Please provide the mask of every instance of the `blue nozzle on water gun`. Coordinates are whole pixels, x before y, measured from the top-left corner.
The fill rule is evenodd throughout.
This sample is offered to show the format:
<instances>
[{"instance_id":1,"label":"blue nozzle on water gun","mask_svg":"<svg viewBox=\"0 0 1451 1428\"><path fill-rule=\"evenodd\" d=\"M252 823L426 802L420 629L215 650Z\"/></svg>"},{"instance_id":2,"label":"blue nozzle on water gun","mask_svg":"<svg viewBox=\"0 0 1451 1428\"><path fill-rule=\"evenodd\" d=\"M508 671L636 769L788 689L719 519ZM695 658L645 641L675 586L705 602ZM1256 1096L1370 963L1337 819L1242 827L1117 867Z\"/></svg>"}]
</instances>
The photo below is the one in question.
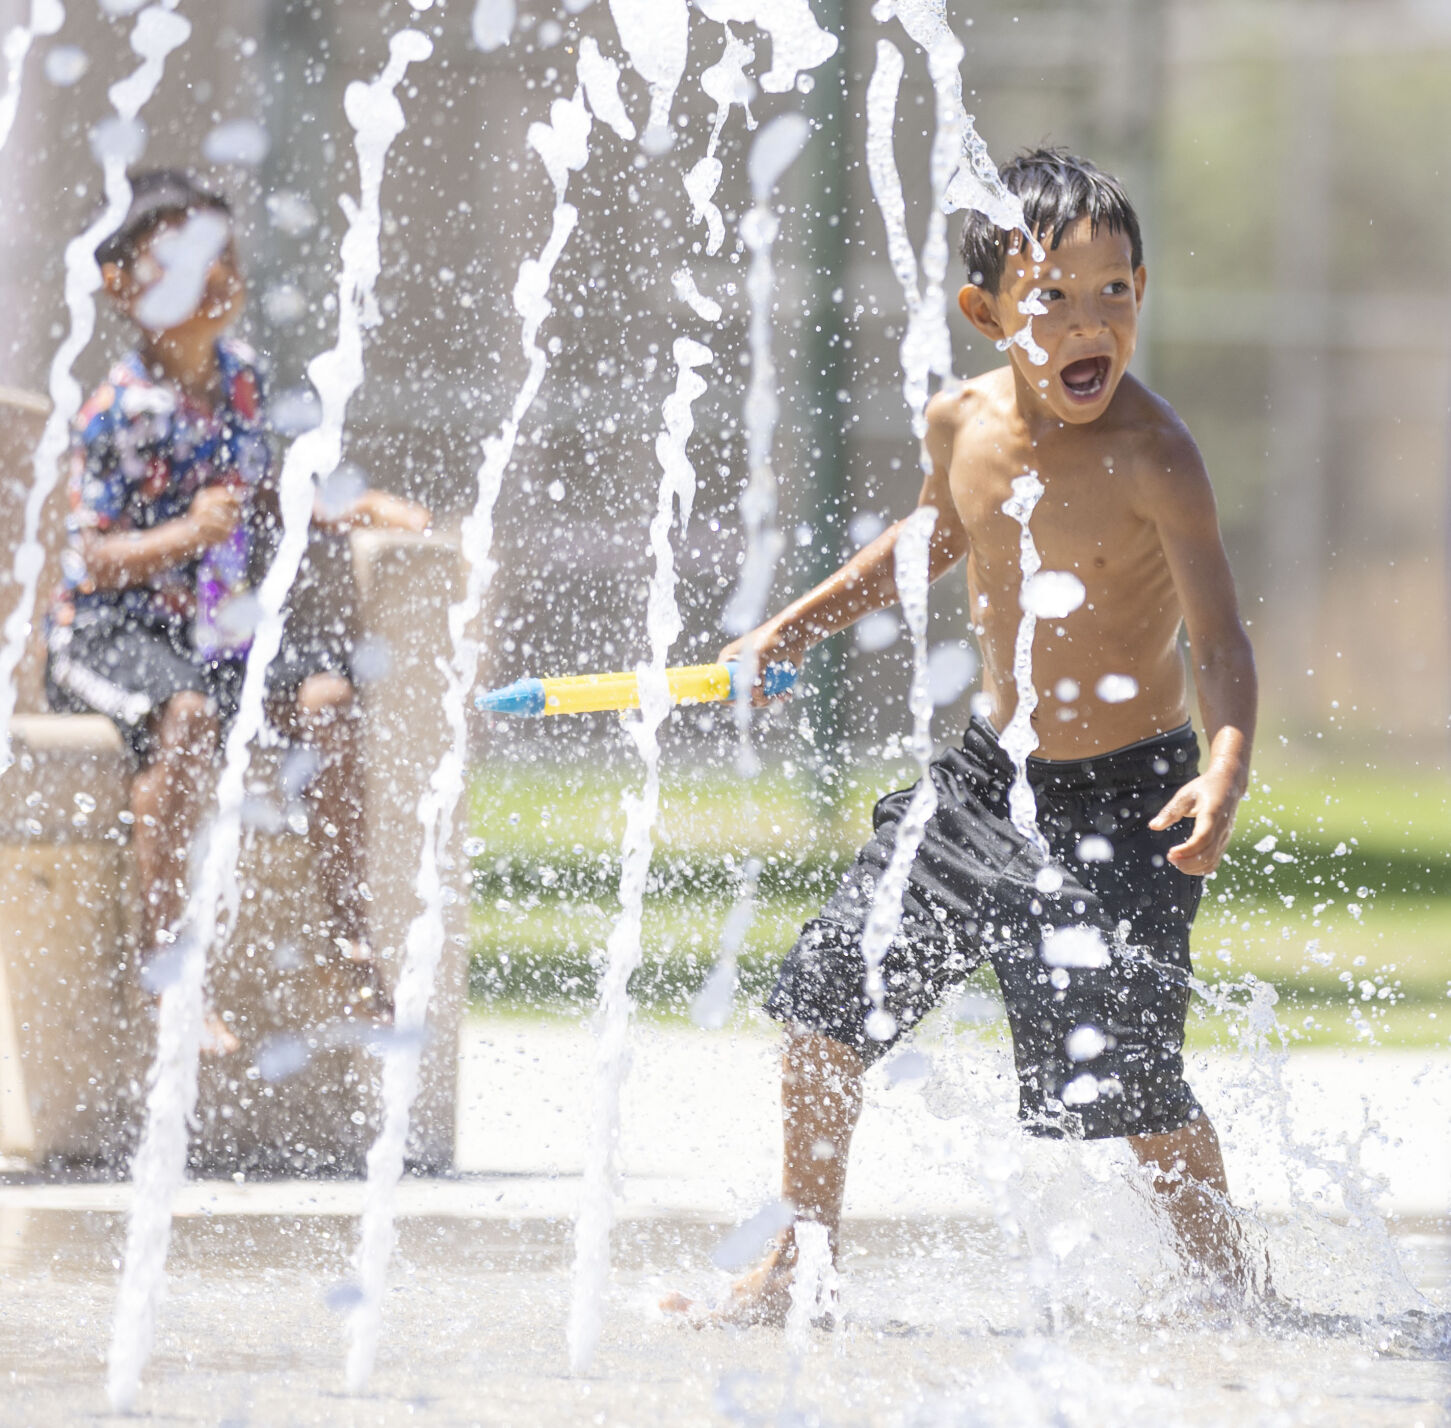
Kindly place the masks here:
<instances>
[{"instance_id":1,"label":"blue nozzle on water gun","mask_svg":"<svg viewBox=\"0 0 1451 1428\"><path fill-rule=\"evenodd\" d=\"M786 662L775 662L758 669L758 676L764 693L768 698L784 694L792 690L797 682L798 671L794 665ZM730 695L732 699L738 697L738 681L739 663L731 660L726 666L730 673Z\"/></svg>"},{"instance_id":2,"label":"blue nozzle on water gun","mask_svg":"<svg viewBox=\"0 0 1451 1428\"><path fill-rule=\"evenodd\" d=\"M475 706L486 713L530 717L542 716L545 712L546 694L543 680L535 678L524 678L504 687L478 693L475 698Z\"/></svg>"}]
</instances>

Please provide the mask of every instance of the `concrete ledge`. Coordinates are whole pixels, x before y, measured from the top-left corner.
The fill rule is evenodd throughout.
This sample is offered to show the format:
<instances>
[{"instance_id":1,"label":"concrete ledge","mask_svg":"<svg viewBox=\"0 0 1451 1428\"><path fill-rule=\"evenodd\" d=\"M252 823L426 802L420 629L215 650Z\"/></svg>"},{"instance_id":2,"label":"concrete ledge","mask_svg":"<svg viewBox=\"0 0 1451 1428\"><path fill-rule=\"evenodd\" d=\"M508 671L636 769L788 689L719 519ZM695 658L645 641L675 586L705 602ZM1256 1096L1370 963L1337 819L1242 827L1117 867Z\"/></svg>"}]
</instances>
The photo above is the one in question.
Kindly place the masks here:
<instances>
[{"instance_id":1,"label":"concrete ledge","mask_svg":"<svg viewBox=\"0 0 1451 1428\"><path fill-rule=\"evenodd\" d=\"M10 732L16 765L0 781L0 843L93 841L98 837L121 836L132 766L119 732L109 719L101 715L14 715Z\"/></svg>"}]
</instances>

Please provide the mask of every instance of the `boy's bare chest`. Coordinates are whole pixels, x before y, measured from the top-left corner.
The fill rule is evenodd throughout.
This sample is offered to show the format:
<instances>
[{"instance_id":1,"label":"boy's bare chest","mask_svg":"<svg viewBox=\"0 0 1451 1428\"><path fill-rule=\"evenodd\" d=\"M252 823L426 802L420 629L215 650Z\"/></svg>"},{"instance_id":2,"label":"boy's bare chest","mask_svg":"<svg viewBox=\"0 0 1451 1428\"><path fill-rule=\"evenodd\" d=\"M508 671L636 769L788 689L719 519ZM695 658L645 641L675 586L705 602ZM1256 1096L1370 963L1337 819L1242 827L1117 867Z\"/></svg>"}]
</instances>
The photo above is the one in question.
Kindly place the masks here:
<instances>
[{"instance_id":1,"label":"boy's bare chest","mask_svg":"<svg viewBox=\"0 0 1451 1428\"><path fill-rule=\"evenodd\" d=\"M1028 527L1045 569L1074 571L1086 584L1097 584L1126 568L1140 568L1160 550L1155 528L1133 509L1128 479L1096 461L1077 461L1034 469L1036 488L1023 461L979 458L954 462L951 487L958 515L970 539L973 566L980 581L1016 583L1020 576L1022 523L1012 512L1025 510L1031 501Z\"/></svg>"}]
</instances>

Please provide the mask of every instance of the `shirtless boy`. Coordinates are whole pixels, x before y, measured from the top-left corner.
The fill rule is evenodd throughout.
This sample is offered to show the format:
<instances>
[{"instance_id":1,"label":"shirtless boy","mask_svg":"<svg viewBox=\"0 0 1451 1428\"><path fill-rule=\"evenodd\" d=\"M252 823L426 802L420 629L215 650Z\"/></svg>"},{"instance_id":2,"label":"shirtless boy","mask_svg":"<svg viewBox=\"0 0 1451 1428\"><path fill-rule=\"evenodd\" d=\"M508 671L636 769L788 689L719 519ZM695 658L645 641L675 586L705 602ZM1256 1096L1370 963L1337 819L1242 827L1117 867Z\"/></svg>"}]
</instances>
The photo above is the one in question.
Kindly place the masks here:
<instances>
[{"instance_id":1,"label":"shirtless boy","mask_svg":"<svg viewBox=\"0 0 1451 1428\"><path fill-rule=\"evenodd\" d=\"M1057 151L1034 151L1002 170L1046 256L970 214L961 246L970 281L958 294L963 315L989 340L1011 338L1028 324L1048 361L1038 366L1015 344L1008 363L929 402L929 472L918 501L937 510L931 553L933 580L964 560L987 711L931 768L940 801L912 868L901 929L882 964L894 1034L885 1042L869 1036L860 937L911 793L889 794L874 810L874 834L836 892L787 956L766 1009L783 1024L783 1196L798 1217L823 1224L836 1251L850 1141L860 1107L862 1074L952 986L989 959L1004 992L1020 1085L1020 1117L1032 1135L1125 1139L1150 1174L1187 1263L1214 1287L1246 1288L1217 1135L1182 1077L1190 928L1205 876L1219 864L1246 784L1256 707L1256 676L1201 454L1169 405L1129 374L1146 282L1137 218L1120 184L1090 164ZM1033 651L1038 753L1027 769L1062 888L1042 894L1034 883L1043 861L1007 817L1011 763L998 742L1017 705L1012 661L1021 612L1020 525L1003 510L1015 479L1033 471L1045 488L1030 521L1045 570L1073 572L1086 588L1083 604L1066 618L1039 620ZM799 664L815 642L898 600L892 560L900 522L855 555L837 573L753 632L759 659ZM788 1306L795 1247L790 1230L735 1288L724 1319L780 1323ZM1109 954L1105 968L1049 968L1041 949L1045 930L1079 923L1100 929ZM1185 625L1209 755L1201 773L1177 637Z\"/></svg>"}]
</instances>

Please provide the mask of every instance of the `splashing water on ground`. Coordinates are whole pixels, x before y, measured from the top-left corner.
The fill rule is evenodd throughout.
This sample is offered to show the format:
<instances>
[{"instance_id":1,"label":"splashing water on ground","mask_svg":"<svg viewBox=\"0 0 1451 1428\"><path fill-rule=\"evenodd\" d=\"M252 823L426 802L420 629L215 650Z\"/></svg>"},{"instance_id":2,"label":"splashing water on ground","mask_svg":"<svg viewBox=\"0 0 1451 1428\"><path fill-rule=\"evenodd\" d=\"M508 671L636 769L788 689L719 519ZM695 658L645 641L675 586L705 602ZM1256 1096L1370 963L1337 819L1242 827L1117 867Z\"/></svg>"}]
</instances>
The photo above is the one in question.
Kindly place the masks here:
<instances>
[{"instance_id":1,"label":"splashing water on ground","mask_svg":"<svg viewBox=\"0 0 1451 1428\"><path fill-rule=\"evenodd\" d=\"M678 374L675 392L664 403L665 430L657 436L656 453L662 472L657 508L649 536L654 564L648 595L649 663L639 665L640 715L626 725L646 772L640 795L626 797L619 894L621 911L609 937L597 1015L596 1098L575 1233L574 1287L568 1330L571 1369L578 1374L589 1367L599 1340L617 1181L621 1084L628 1068L627 1039L632 1006L627 983L641 961L643 900L659 806L660 727L672 705L666 673L667 657L683 626L676 598L677 575L669 531L677 513L682 536L688 526L695 493L695 470L686 453L693 426L692 403L706 391L707 383L695 370L712 362L711 349L688 338L678 338L673 349Z\"/></svg>"},{"instance_id":2,"label":"splashing water on ground","mask_svg":"<svg viewBox=\"0 0 1451 1428\"><path fill-rule=\"evenodd\" d=\"M706 387L691 369L712 360L708 348L682 338L674 346L679 376L676 393L665 403L666 430L656 442L662 473L658 511L650 532L656 567L648 596L652 665L640 667L641 718L628 728L647 769L642 795L626 799L620 887L621 911L608 940L598 1016L597 1100L576 1235L575 1279L569 1327L570 1361L576 1373L589 1366L599 1338L615 1189L620 1089L627 1070L626 1041L631 1009L627 982L640 961L642 903L659 801L659 726L669 709L664 659L681 628L669 531L672 499L679 504L683 532L693 499L694 471L686 455L691 403ZM774 286L769 254L777 221L769 206L771 192L804 143L808 132L805 119L788 113L767 126L753 143L748 166L755 206L742 224L742 236L754 254L747 284L752 303L752 373L744 412L751 480L742 502L748 546L738 589L724 622L732 634L753 630L762 617L782 539L774 527L776 495L771 453L778 408L771 352L768 307ZM744 68L755 52L726 28L726 55L701 81L718 106L707 155L684 180L698 219L714 208L709 200L721 173L714 149L733 102L744 105L750 91ZM694 1009L703 1023L723 1023L734 990L736 953L750 923L760 862L748 859L741 893L729 918L718 962ZM675 64L673 32L667 32L662 49L638 27L633 5L611 0L622 40L636 69L652 84L651 130L658 126L662 76L672 96L684 66ZM738 696L736 711L744 759L749 749L749 692L754 680L754 650L741 658L744 705ZM674 290L700 317L721 311L698 293L687 270L674 274ZM767 20L750 3L725 18ZM709 226L713 240L720 221L718 211Z\"/></svg>"},{"instance_id":3,"label":"splashing water on ground","mask_svg":"<svg viewBox=\"0 0 1451 1428\"><path fill-rule=\"evenodd\" d=\"M833 1262L828 1233L825 1226L815 1221L797 1220L793 1228L793 1237L797 1252L797 1260L790 1291L790 1307L786 1319L784 1336L788 1352L797 1359L807 1351L813 1327L824 1319L833 1324L838 1308L838 1278Z\"/></svg>"},{"instance_id":4,"label":"splashing water on ground","mask_svg":"<svg viewBox=\"0 0 1451 1428\"><path fill-rule=\"evenodd\" d=\"M1019 1323L1011 1319L1006 1332L1031 1332L1007 1369L982 1372L956 1399L925 1402L914 1422L994 1421L1088 1422L1132 1410L1172 1416L1174 1399L1159 1385L1138 1382L1127 1387L1087 1362L1074 1344L1038 1336L1036 1329L1051 1323L1071 1328L1097 1317L1131 1331L1157 1322L1147 1306L1173 1300L1166 1288L1175 1269L1171 1244L1163 1238L1148 1195L1119 1160L1089 1152L1085 1169L1075 1169L1082 1152L1021 1145L1010 1118L975 1110L981 1118L980 1166L1005 1242L1016 1257L1010 1269L1014 1289L1022 1287L1025 1306ZM502 436L488 443L478 479L478 501L464 531L471 562L467 595L449 615L454 645L445 714L455 745L435 774L418 812L425 834L418 884L426 909L410 930L398 1000L399 1037L389 1049L384 1069L385 1130L369 1161L369 1197L359 1252L359 1279L371 1286L361 1300L370 1304L374 1315L371 1328L353 1321L354 1355L369 1333L376 1344L384 1272L392 1244L392 1187L396 1186L416 1072L416 1044L402 1034L408 1027L422 1029L443 932L441 910L445 893L442 877L456 806L464 785L466 745L463 712L477 666L477 645L469 633L477 622L494 568L491 556L493 510L523 416L539 391L548 359L535 340L550 309L548 297L554 268L575 227L574 208L564 202L564 186L587 159L591 112L627 140L637 133L619 96L619 65L601 55L592 38L580 46L578 79L583 93L555 102L548 124L535 125L530 138L549 170L557 198L550 240L539 257L521 266L514 299L524 322L524 347L531 369ZM974 133L953 130L963 91L956 71L962 48L948 35L959 56L949 68L941 59L951 48L942 44L943 6L940 0L898 0L875 7L878 20L899 19L910 36L926 51L938 104L938 125L933 144L933 189L938 201L929 219L929 241L919 265L908 244L905 252L911 267L900 263L889 224L889 250L906 292L909 273L915 299L909 297L909 317L920 317L914 332L912 321L902 343L904 390L917 428L933 376L948 376L936 316L941 306L941 276L934 287L935 257L928 261L939 208L970 192L979 196L978 208L1001 201L984 175L992 166ZM1245 1085L1272 1099L1279 1111L1282 1154L1305 1171L1296 1182L1297 1214L1316 1225L1329 1226L1321 1193L1303 1186L1329 1184L1357 1228L1345 1233L1359 1252L1369 1248L1374 1277L1389 1282L1399 1268L1383 1222L1375 1210L1376 1185L1359 1160L1362 1146L1375 1132L1368 1124L1360 1139L1346 1140L1338 1156L1334 1146L1297 1142L1289 1122L1288 1093L1282 1077L1284 1056L1268 1047L1274 1033L1273 988L1249 987L1248 1004L1239 1007L1237 990L1195 987L1196 993L1245 1025L1245 1040L1256 1043ZM774 45L770 89L780 93L803 77L791 65L802 53L797 36L810 36L806 27L793 30L803 14L814 28L805 0L769 7L756 0L700 0L698 9L725 30L725 50L706 89L718 106L707 159L716 166L713 179L703 159L684 177L698 220L706 223L708 252L716 253L724 238L724 220L713 200L720 177L715 144L732 106L740 104L750 125L751 83L745 74L755 48L732 33L729 24L755 21ZM601 990L601 1023L628 1024L627 973L639 956L639 877L648 868L659 773L658 725L663 715L651 687L663 665L654 597L666 562L674 561L669 541L671 473L662 475L660 511L662 550L653 525L651 540L656 559L656 580L651 583L651 664L641 667L642 717L630 730L646 769L644 790L630 807L626 837L627 870L622 865L620 896L636 913L610 956L612 983ZM583 1250L576 1265L576 1296L570 1328L572 1362L580 1344L587 1363L599 1334L598 1304L608 1266L614 1146L618 1131L618 1090L628 1059L623 1030L617 1040L601 1036L599 1094L611 1098L594 1124L606 1173L592 1178L605 1194L587 1193L577 1226L578 1243L603 1243L602 1258L590 1259L589 1272L599 1291L579 1292ZM1029 573L1029 550L1037 560L1028 524L1042 489L1020 501L1021 514L1003 507L1022 526L1023 623L1030 626L1025 650L1020 629L1015 671L1021 713L1024 703L1024 675L1031 690L1032 620L1066 615L1074 592L1053 571ZM891 127L902 71L901 53L890 42L881 41L873 87L881 76L875 115L869 94L868 127L886 135L885 156L892 172L873 170L873 187L884 210L901 211L901 238L906 239L904 206L891 148ZM656 441L662 467L685 461L693 386L699 381L690 358L709 351L682 338L675 346L679 380L665 411L666 432ZM735 976L735 956L750 924L750 898L737 903L722 939L722 957L695 1006L700 1023L719 1026L728 1015ZM803 1354L810 1320L826 1306L820 1276L804 1261L799 1304L793 1303L794 1324L787 1333L793 1353ZM651 48L647 22L685 12L683 7L621 2L614 6L623 32L630 25L638 47ZM653 112L661 104L659 90L678 86L681 74L671 70L672 58L646 56L653 98L649 146L664 146L666 131ZM921 760L929 731L919 694L925 649L909 612L914 639L913 719L915 752ZM515 4L481 0L475 13L488 20L490 47L508 43L517 17ZM701 293L686 269L676 273L675 292L703 320L719 319L720 305ZM187 987L196 987L182 998L183 1005L200 1007L200 979L205 963L194 942L182 942L180 965ZM113 211L110 156L135 139L133 130L117 129L105 137L108 213ZM1103 1244L1107 1238L1131 1238L1145 1247L1129 1273L1122 1252L1116 1258ZM1040 350L1033 341L1031 319L1040 308L1034 294L1023 308L1029 321L1014 340L1038 363ZM1098 686L1101 699L1133 697L1132 681L1126 676L1105 675ZM163 1020L168 1044L184 1043L193 1033L178 1015ZM899 583L904 589L916 579L911 551L899 546ZM940 156L952 141L959 165L945 185L940 180ZM359 1388L373 1365L370 1346L365 1367L349 1360L349 1382ZM1024 776L1036 739L1014 761L1032 807ZM1120 1191L1105 1215L1098 1208L1111 1181ZM753 890L761 866L759 858L747 862L746 886ZM18 64L0 106L0 120L15 88ZM183 1102L188 1098L184 1075L170 1083ZM565 7L571 14L584 7L580 0L569 0ZM1383 1236L1388 1259L1379 1257L1377 1231ZM1034 811L1027 812L1026 823L1036 833ZM72 333L78 330L75 305L71 305ZM374 317L368 293L360 303ZM892 202L888 180L896 180L896 197ZM671 600L666 614L679 618ZM955 81L957 109L950 106ZM760 253L752 247L753 271ZM67 303L71 301L68 260ZM668 120L669 97L662 102ZM896 933L895 917L887 937ZM592 1302L595 1318L586 1317Z\"/></svg>"},{"instance_id":5,"label":"splashing water on ground","mask_svg":"<svg viewBox=\"0 0 1451 1428\"><path fill-rule=\"evenodd\" d=\"M495 508L522 423L538 393L548 369L548 354L537 338L553 307L549 295L553 271L577 223L577 210L564 199L570 173L586 166L590 117L580 88L570 101L556 100L551 107L551 123L530 125L529 141L544 163L556 193L550 235L538 257L521 261L513 293L514 307L522 320L521 343L529 368L501 431L487 440L477 473L475 504L460 533L468 568L464 596L448 610L452 647L443 712L452 739L418 806L424 841L417 886L425 907L409 926L395 1004L398 1029L422 1030L442 947L445 888L441 873L465 783L468 745L466 710L477 676L479 645L474 633L496 565L491 555ZM416 1094L421 1039L413 1038L390 1048L384 1067L383 1126L368 1156L368 1194L355 1261L360 1297L351 1315L347 1381L355 1392L367 1382L375 1361L387 1264L395 1242L395 1193L402 1173L410 1107Z\"/></svg>"},{"instance_id":6,"label":"splashing water on ground","mask_svg":"<svg viewBox=\"0 0 1451 1428\"><path fill-rule=\"evenodd\" d=\"M281 643L284 604L306 549L315 481L338 466L347 403L363 380L362 330L378 320L372 289L379 271L380 187L385 153L404 125L403 110L393 94L409 65L431 54L431 42L418 31L403 30L390 41L390 59L378 81L348 87L345 113L356 132L361 199L344 203L348 226L340 248L338 341L332 350L314 359L307 369L321 399L321 423L294 442L285 459L278 483L283 537L258 594L260 616L248 658L237 716L227 736L213 820L202 841L178 949L180 975L162 994L157 1052L142 1138L132 1169L136 1187L110 1357L110 1390L114 1406L130 1407L149 1353L169 1237L171 1204L185 1171L186 1122L195 1101L207 953L218 928L220 908L228 927L235 919L240 893L235 881L243 805L252 745L264 724L265 674Z\"/></svg>"}]
</instances>

